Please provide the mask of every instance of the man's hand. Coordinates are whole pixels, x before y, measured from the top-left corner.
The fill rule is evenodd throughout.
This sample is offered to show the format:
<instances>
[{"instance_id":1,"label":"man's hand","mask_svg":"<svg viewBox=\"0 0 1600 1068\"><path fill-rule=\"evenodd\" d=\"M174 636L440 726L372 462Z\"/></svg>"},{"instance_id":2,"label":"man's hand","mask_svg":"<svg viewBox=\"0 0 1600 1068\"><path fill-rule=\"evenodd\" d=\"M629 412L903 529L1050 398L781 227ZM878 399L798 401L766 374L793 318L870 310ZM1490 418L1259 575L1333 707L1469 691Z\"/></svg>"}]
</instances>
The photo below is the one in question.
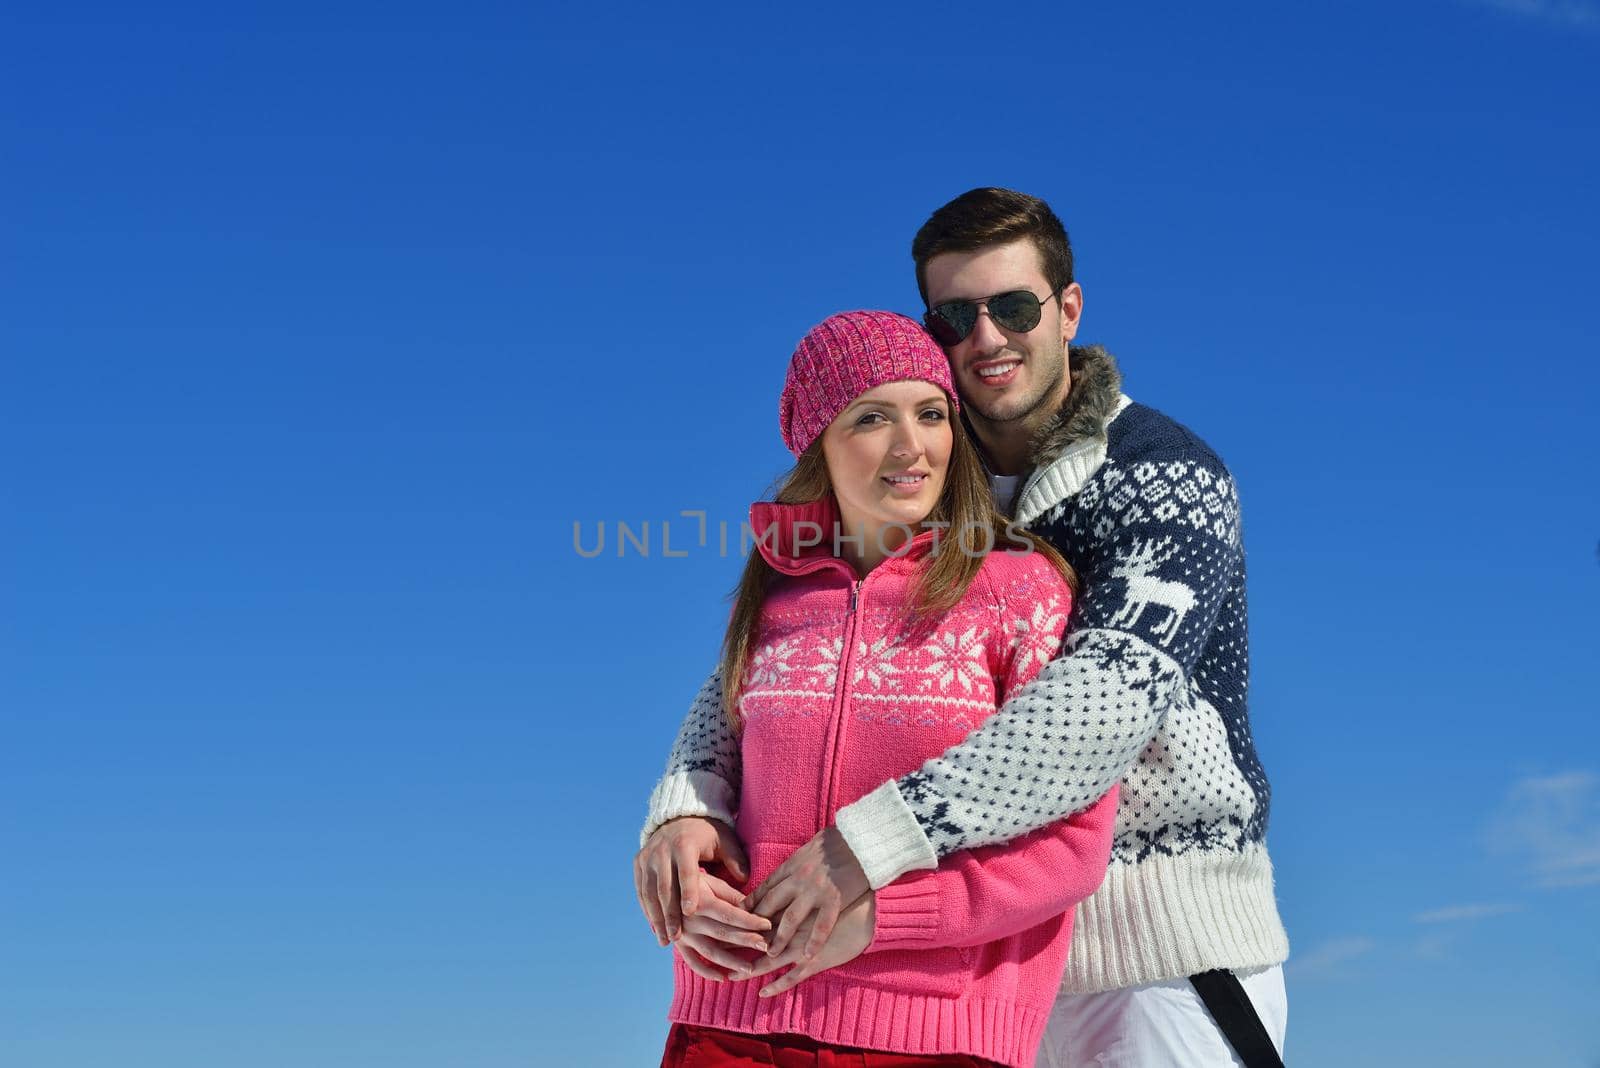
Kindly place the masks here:
<instances>
[{"instance_id":1,"label":"man's hand","mask_svg":"<svg viewBox=\"0 0 1600 1068\"><path fill-rule=\"evenodd\" d=\"M871 890L864 871L839 831L830 825L793 853L744 903L746 909L772 920L782 914L767 953L774 958L781 956L804 924L810 924L810 935L803 941L802 960L814 957L829 939L842 912Z\"/></svg>"},{"instance_id":2,"label":"man's hand","mask_svg":"<svg viewBox=\"0 0 1600 1068\"><path fill-rule=\"evenodd\" d=\"M740 906L743 892L713 875L702 872L700 878L699 906L695 913L684 917L683 928L676 944L682 958L690 969L708 980L720 982L730 978L744 978L754 963L765 959L766 933L771 927L770 922L745 911Z\"/></svg>"},{"instance_id":3,"label":"man's hand","mask_svg":"<svg viewBox=\"0 0 1600 1068\"><path fill-rule=\"evenodd\" d=\"M734 879L741 882L748 878L748 863L743 847L734 831L721 822L699 817L680 817L658 827L634 858L636 892L642 909L661 946L677 939L682 928L683 916L693 914L700 903L697 894L701 864L721 863Z\"/></svg>"},{"instance_id":4,"label":"man's hand","mask_svg":"<svg viewBox=\"0 0 1600 1068\"><path fill-rule=\"evenodd\" d=\"M781 955L760 960L747 976L735 975L736 978L754 978L788 965L794 965L785 974L758 992L761 997L770 997L788 990L810 977L853 960L869 946L875 934L875 893L869 890L840 914L831 934L813 955L802 955L800 948L801 941L809 942L809 932L802 930L800 939Z\"/></svg>"}]
</instances>

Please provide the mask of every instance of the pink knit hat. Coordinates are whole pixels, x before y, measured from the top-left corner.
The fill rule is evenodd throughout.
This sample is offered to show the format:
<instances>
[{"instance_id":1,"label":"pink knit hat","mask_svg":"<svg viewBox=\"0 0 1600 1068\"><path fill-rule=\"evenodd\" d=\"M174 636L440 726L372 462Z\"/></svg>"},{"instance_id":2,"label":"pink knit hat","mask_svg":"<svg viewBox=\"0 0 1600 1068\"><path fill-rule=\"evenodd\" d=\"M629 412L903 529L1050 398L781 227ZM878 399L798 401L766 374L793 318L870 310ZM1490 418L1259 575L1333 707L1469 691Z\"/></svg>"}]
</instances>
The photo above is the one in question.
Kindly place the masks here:
<instances>
[{"instance_id":1,"label":"pink knit hat","mask_svg":"<svg viewBox=\"0 0 1600 1068\"><path fill-rule=\"evenodd\" d=\"M780 427L784 443L798 458L848 405L863 393L883 383L902 380L923 380L938 386L948 395L955 412L959 412L959 404L945 353L917 322L903 315L884 311L853 311L833 315L811 329L800 342L791 359L780 401Z\"/></svg>"}]
</instances>

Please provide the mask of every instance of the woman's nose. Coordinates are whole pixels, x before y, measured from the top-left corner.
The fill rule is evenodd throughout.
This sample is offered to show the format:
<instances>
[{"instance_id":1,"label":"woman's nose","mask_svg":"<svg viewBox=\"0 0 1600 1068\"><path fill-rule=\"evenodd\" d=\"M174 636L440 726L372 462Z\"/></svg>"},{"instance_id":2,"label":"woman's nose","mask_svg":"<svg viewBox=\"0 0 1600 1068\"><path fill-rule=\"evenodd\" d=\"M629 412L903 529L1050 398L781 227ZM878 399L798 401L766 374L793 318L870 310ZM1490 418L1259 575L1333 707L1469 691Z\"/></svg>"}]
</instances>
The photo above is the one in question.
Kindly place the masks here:
<instances>
[{"instance_id":1,"label":"woman's nose","mask_svg":"<svg viewBox=\"0 0 1600 1068\"><path fill-rule=\"evenodd\" d=\"M899 425L896 430L891 445L890 454L897 458L913 458L921 452L921 445L912 423L906 422Z\"/></svg>"}]
</instances>

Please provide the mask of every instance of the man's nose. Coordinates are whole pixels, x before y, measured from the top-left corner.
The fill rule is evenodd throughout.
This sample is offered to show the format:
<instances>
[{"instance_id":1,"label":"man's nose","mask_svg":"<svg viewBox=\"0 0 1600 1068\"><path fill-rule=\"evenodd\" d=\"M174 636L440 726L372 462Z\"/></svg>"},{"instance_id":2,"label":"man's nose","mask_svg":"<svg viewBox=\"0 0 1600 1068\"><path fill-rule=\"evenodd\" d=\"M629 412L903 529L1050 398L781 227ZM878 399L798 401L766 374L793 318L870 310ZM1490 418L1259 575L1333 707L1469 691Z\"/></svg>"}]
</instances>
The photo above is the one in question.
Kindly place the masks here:
<instances>
[{"instance_id":1,"label":"man's nose","mask_svg":"<svg viewBox=\"0 0 1600 1068\"><path fill-rule=\"evenodd\" d=\"M987 305L979 309L973 330L969 338L975 353L982 355L997 352L1004 348L1008 340L1005 335L994 322L988 311Z\"/></svg>"}]
</instances>

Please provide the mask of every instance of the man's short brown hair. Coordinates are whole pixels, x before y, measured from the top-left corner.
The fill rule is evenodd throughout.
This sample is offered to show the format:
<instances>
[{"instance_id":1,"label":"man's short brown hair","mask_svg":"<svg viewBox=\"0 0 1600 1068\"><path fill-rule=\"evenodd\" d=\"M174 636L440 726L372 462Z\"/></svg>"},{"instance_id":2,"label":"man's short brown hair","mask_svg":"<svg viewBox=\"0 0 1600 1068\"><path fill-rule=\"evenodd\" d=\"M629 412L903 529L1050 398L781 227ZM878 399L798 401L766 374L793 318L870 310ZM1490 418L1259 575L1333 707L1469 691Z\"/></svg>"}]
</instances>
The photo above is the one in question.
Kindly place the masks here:
<instances>
[{"instance_id":1,"label":"man's short brown hair","mask_svg":"<svg viewBox=\"0 0 1600 1068\"><path fill-rule=\"evenodd\" d=\"M918 286L925 305L928 301L925 267L934 256L950 252L969 252L1026 238L1032 241L1038 253L1044 278L1056 294L1074 281L1073 256L1068 235L1062 223L1045 201L1026 194L1001 188L989 187L970 190L936 210L916 234L912 247Z\"/></svg>"}]
</instances>

